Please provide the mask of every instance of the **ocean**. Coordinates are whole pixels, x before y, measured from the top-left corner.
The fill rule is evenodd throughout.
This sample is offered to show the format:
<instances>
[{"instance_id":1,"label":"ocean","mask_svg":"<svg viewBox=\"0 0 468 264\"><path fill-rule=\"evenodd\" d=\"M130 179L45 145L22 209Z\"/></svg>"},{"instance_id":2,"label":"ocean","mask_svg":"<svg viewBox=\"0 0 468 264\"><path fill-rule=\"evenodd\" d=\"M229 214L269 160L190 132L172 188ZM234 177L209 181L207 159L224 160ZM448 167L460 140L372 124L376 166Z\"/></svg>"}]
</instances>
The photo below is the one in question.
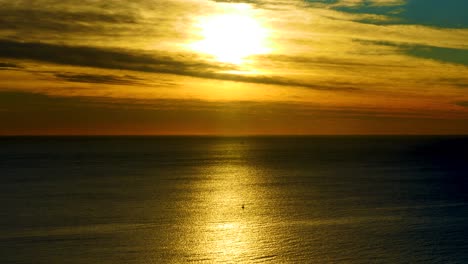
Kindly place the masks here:
<instances>
[{"instance_id":1,"label":"ocean","mask_svg":"<svg viewBox=\"0 0 468 264\"><path fill-rule=\"evenodd\" d=\"M0 137L0 263L291 263L468 263L468 137L456 136L325 136L285 137Z\"/></svg>"}]
</instances>

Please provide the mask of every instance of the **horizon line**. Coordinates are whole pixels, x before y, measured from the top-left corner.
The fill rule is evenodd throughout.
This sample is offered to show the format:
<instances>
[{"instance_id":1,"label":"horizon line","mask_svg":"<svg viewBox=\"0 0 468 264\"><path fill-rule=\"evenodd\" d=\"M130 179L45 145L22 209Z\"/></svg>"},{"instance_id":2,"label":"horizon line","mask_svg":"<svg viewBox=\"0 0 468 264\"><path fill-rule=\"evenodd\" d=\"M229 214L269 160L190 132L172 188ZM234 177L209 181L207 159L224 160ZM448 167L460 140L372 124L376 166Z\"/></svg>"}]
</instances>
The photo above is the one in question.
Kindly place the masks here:
<instances>
[{"instance_id":1,"label":"horizon line","mask_svg":"<svg viewBox=\"0 0 468 264\"><path fill-rule=\"evenodd\" d=\"M363 136L420 136L424 137L443 136L468 136L468 134L421 134L411 133L403 134L405 133L397 134L385 134L382 133L378 134L0 134L0 137L337 137L344 136L342 137Z\"/></svg>"}]
</instances>

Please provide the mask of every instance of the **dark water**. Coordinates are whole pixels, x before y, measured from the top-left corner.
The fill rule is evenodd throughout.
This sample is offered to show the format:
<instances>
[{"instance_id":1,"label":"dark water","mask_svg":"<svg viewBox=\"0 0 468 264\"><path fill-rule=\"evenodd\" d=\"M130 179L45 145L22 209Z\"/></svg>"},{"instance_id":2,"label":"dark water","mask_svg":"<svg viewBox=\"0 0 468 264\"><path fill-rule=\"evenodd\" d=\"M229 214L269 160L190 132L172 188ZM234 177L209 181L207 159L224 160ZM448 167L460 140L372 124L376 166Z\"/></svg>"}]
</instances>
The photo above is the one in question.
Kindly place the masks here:
<instances>
[{"instance_id":1,"label":"dark water","mask_svg":"<svg viewBox=\"0 0 468 264\"><path fill-rule=\"evenodd\" d=\"M338 137L210 138L171 137L51 138L0 138L0 263L257 263L261 262L284 263L468 263L468 137Z\"/></svg>"}]
</instances>

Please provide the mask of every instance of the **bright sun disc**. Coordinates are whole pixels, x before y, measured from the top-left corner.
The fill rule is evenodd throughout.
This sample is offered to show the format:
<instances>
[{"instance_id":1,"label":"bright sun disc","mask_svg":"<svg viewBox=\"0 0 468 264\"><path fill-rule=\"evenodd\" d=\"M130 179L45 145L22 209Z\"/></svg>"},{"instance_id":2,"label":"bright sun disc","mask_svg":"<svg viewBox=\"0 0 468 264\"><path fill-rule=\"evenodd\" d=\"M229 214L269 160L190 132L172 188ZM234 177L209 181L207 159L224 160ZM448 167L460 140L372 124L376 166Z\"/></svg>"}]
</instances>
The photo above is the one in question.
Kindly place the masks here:
<instances>
[{"instance_id":1,"label":"bright sun disc","mask_svg":"<svg viewBox=\"0 0 468 264\"><path fill-rule=\"evenodd\" d=\"M221 15L207 18L201 21L199 25L202 31L201 32L203 39L192 46L195 50L212 55L219 61L228 63L241 64L243 59L251 55L267 53L268 49L265 42L267 35L267 31L253 18L245 15L235 14Z\"/></svg>"}]
</instances>

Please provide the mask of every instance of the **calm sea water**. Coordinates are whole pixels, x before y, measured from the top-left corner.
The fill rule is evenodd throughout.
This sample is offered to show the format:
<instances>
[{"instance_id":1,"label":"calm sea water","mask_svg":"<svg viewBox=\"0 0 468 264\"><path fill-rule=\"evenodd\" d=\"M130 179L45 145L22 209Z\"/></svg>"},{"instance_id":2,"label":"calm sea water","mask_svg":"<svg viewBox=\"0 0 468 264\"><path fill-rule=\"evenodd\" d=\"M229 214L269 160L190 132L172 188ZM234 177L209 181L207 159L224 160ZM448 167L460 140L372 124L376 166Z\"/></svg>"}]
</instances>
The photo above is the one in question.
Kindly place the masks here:
<instances>
[{"instance_id":1,"label":"calm sea water","mask_svg":"<svg viewBox=\"0 0 468 264\"><path fill-rule=\"evenodd\" d=\"M0 138L0 263L263 263L468 263L468 137L260 137L238 138L180 137L100 137L70 138L64 137L24 138Z\"/></svg>"}]
</instances>

